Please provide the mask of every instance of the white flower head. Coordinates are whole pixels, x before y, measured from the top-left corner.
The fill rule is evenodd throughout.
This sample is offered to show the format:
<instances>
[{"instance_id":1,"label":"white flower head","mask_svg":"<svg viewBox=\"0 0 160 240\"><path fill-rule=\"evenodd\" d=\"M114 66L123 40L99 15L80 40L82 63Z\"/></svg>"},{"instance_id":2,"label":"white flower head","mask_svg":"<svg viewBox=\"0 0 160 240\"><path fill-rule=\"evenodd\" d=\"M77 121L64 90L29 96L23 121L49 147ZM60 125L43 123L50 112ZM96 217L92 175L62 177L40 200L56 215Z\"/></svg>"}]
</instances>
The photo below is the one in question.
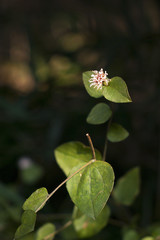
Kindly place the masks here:
<instances>
[{"instance_id":1,"label":"white flower head","mask_svg":"<svg viewBox=\"0 0 160 240\"><path fill-rule=\"evenodd\" d=\"M92 71L93 73L91 76L90 81L89 79L90 85L90 87L93 86L95 87L93 88L102 89L103 84L105 83L105 85L109 85L108 84L110 80L107 76L108 76L108 73L105 71L104 73L102 67L99 72L96 70Z\"/></svg>"}]
</instances>

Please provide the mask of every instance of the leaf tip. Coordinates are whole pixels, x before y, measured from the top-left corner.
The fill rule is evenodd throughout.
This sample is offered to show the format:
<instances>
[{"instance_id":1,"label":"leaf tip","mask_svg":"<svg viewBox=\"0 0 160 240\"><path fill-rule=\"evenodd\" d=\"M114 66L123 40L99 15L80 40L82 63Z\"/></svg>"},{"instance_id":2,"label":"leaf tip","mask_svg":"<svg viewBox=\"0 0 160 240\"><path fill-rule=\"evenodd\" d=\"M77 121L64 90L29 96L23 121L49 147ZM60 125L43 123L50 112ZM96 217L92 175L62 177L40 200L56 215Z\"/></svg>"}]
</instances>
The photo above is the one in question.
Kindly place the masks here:
<instances>
[{"instance_id":1,"label":"leaf tip","mask_svg":"<svg viewBox=\"0 0 160 240\"><path fill-rule=\"evenodd\" d=\"M130 96L128 98L128 102L133 102Z\"/></svg>"}]
</instances>

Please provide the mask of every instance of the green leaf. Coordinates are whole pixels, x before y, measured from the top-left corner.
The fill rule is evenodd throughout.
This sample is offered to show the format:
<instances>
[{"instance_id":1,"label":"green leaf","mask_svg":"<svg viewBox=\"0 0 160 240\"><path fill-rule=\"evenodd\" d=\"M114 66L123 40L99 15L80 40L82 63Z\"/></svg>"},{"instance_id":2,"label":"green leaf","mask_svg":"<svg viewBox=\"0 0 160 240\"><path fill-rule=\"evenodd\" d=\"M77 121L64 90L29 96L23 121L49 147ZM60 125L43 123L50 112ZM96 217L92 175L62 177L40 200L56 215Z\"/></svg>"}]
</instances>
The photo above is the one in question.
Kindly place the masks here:
<instances>
[{"instance_id":1,"label":"green leaf","mask_svg":"<svg viewBox=\"0 0 160 240\"><path fill-rule=\"evenodd\" d=\"M116 185L113 191L113 196L117 202L118 202L125 205L131 205L138 194L140 190L140 171L139 167L135 167L129 171L122 177L118 180Z\"/></svg>"},{"instance_id":2,"label":"green leaf","mask_svg":"<svg viewBox=\"0 0 160 240\"><path fill-rule=\"evenodd\" d=\"M92 71L88 71L83 73L83 79L84 85L86 89L86 90L90 96L94 97L95 98L99 98L103 96L102 89L93 88L95 87L93 86L90 87L90 83L89 80L91 79L91 75L94 73Z\"/></svg>"},{"instance_id":3,"label":"green leaf","mask_svg":"<svg viewBox=\"0 0 160 240\"><path fill-rule=\"evenodd\" d=\"M92 152L90 148L91 147L86 146L80 142L69 142L64 144L63 144L56 148L54 152L57 163L67 176L72 168L75 166L76 166L81 163L85 163L92 159ZM96 152L96 158L100 160L102 159L101 153L97 150L95 150Z\"/></svg>"},{"instance_id":4,"label":"green leaf","mask_svg":"<svg viewBox=\"0 0 160 240\"><path fill-rule=\"evenodd\" d=\"M129 95L127 86L125 82L122 78L118 77L113 77L109 83L108 86L104 86L102 89L103 91L103 95L107 100L118 103L123 103L130 102L132 101L130 95Z\"/></svg>"},{"instance_id":5,"label":"green leaf","mask_svg":"<svg viewBox=\"0 0 160 240\"><path fill-rule=\"evenodd\" d=\"M108 140L111 142L119 142L125 140L129 135L128 131L119 124L115 123L112 123L108 131L107 136Z\"/></svg>"},{"instance_id":6,"label":"green leaf","mask_svg":"<svg viewBox=\"0 0 160 240\"><path fill-rule=\"evenodd\" d=\"M29 210L36 211L46 199L48 196L48 192L46 188L42 187L43 188L38 189L34 192L31 195L24 203L23 206L23 210Z\"/></svg>"},{"instance_id":7,"label":"green leaf","mask_svg":"<svg viewBox=\"0 0 160 240\"><path fill-rule=\"evenodd\" d=\"M96 219L97 220L94 220L79 212L81 211L77 210L77 213L73 222L73 223L75 230L76 231L79 238L84 238L91 237L98 233L99 232L107 225L109 218L110 214L110 210L108 206L105 206L101 213L99 215Z\"/></svg>"},{"instance_id":8,"label":"green leaf","mask_svg":"<svg viewBox=\"0 0 160 240\"><path fill-rule=\"evenodd\" d=\"M126 230L123 236L123 240L139 240L140 239L139 235L136 231L132 229L128 229L127 232Z\"/></svg>"},{"instance_id":9,"label":"green leaf","mask_svg":"<svg viewBox=\"0 0 160 240\"><path fill-rule=\"evenodd\" d=\"M38 229L35 240L42 240L47 236L50 234L54 233L56 229L54 224L50 223L47 223L45 224L41 227ZM52 237L47 238L47 240L51 240L55 237L54 236L50 236Z\"/></svg>"},{"instance_id":10,"label":"green leaf","mask_svg":"<svg viewBox=\"0 0 160 240\"><path fill-rule=\"evenodd\" d=\"M16 239L20 238L29 233L33 231L35 226L36 218L36 214L35 212L31 210L26 210L28 211L24 211L24 212L21 219L21 223L22 223L18 228L15 234L15 239Z\"/></svg>"},{"instance_id":11,"label":"green leaf","mask_svg":"<svg viewBox=\"0 0 160 240\"><path fill-rule=\"evenodd\" d=\"M67 189L72 200L82 213L94 219L98 216L104 207L109 197L113 187L114 181L114 173L112 167L108 163L101 161L95 161L86 167L77 174L72 177L67 183ZM83 166L85 165L83 164L79 164L79 165L75 167L71 170L70 174L72 174Z\"/></svg>"},{"instance_id":12,"label":"green leaf","mask_svg":"<svg viewBox=\"0 0 160 240\"><path fill-rule=\"evenodd\" d=\"M111 118L112 112L110 108L107 104L103 103L98 103L100 104L95 105L90 112L87 118L87 122L90 124L102 124L109 120L110 116Z\"/></svg>"}]
</instances>

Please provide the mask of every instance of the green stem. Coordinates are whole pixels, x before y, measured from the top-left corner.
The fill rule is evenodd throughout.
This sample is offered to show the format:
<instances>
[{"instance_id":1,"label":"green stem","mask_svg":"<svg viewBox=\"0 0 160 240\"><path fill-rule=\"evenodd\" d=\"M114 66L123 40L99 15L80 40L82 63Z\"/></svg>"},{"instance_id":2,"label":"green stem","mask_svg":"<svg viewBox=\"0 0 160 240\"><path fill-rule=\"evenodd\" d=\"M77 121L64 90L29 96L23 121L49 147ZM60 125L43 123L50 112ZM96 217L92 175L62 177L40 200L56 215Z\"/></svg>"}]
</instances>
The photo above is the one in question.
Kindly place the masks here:
<instances>
[{"instance_id":1,"label":"green stem","mask_svg":"<svg viewBox=\"0 0 160 240\"><path fill-rule=\"evenodd\" d=\"M91 160L79 169L66 179L55 189L51 192L45 200L39 207L35 212L37 213L45 204L53 195L58 189L68 181L75 175L85 168L86 167L96 161L96 159L93 159Z\"/></svg>"},{"instance_id":2,"label":"green stem","mask_svg":"<svg viewBox=\"0 0 160 240\"><path fill-rule=\"evenodd\" d=\"M111 124L112 120L113 113L110 119L107 127L106 136L104 148L103 157L103 161L107 160L106 159L107 149L108 145L108 141L107 134Z\"/></svg>"}]
</instances>

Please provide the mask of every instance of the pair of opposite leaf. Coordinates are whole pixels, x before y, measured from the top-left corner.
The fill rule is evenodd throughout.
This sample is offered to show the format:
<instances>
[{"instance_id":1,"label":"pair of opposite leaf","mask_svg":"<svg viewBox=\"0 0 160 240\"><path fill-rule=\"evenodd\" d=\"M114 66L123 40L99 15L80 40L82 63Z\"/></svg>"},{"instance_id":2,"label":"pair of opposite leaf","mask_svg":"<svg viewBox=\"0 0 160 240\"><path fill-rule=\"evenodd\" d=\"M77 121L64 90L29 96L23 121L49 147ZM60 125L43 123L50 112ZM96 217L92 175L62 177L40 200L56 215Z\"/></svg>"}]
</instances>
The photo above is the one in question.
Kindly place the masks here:
<instances>
[{"instance_id":1,"label":"pair of opposite leaf","mask_svg":"<svg viewBox=\"0 0 160 240\"><path fill-rule=\"evenodd\" d=\"M84 85L89 95L95 98L98 98L104 96L107 100L118 103L124 103L131 102L131 100L126 83L125 82L122 78L118 77L114 77L110 79L108 77L107 71L103 72L103 68L99 72L97 71L90 71L83 73L83 79ZM112 112L109 106L105 103L97 103L91 110L89 114L86 119L89 124L96 124L94 125L102 124L108 121L112 116ZM129 134L128 131L119 124L115 123L111 123L108 130L107 135L108 140L112 142L118 142L123 140L127 138Z\"/></svg>"},{"instance_id":2,"label":"pair of opposite leaf","mask_svg":"<svg viewBox=\"0 0 160 240\"><path fill-rule=\"evenodd\" d=\"M85 88L89 95L95 98L99 98L104 96L106 99L112 102L119 103L125 103L130 102L132 101L130 96L128 90L127 86L124 80L120 77L114 77L110 79L108 78L108 74L105 72L104 74L102 68L99 72L97 71L88 71L83 73L83 80Z\"/></svg>"}]
</instances>

